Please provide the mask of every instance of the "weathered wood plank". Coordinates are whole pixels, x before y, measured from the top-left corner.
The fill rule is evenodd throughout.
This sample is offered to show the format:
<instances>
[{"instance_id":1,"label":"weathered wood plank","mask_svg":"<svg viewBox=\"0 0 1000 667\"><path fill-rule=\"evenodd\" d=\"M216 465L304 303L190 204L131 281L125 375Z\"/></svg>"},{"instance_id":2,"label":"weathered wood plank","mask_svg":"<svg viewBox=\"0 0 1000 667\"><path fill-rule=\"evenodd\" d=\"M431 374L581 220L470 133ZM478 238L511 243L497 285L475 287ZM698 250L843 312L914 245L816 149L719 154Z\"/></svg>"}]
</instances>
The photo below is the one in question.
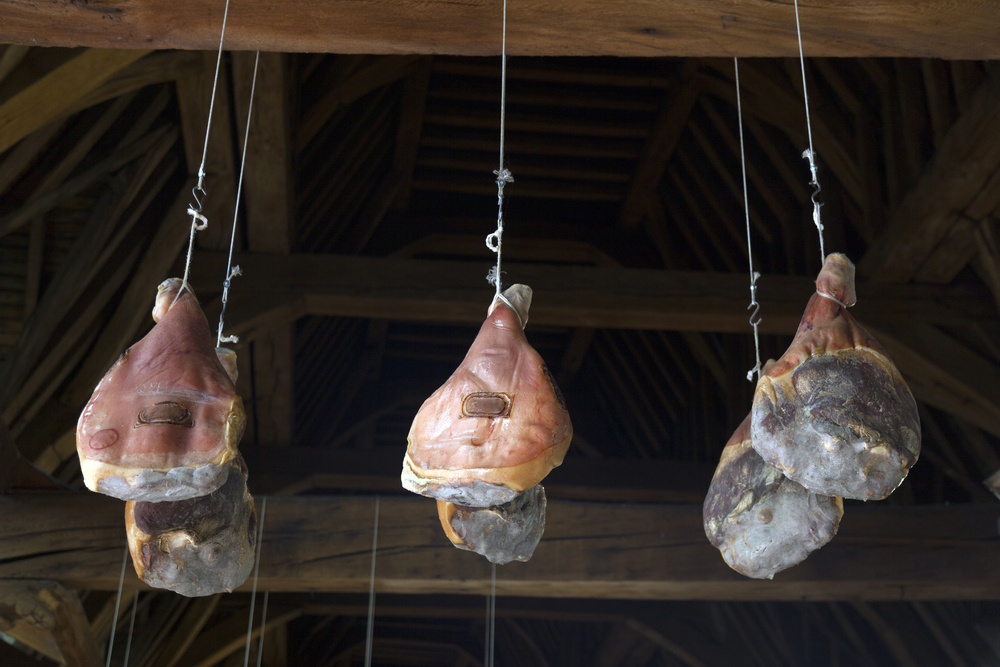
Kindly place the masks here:
<instances>
[{"instance_id":1,"label":"weathered wood plank","mask_svg":"<svg viewBox=\"0 0 1000 667\"><path fill-rule=\"evenodd\" d=\"M0 622L0 629L11 634L36 650L68 667L98 667L101 663L101 653L80 601L76 594L67 590L55 581L0 581L0 604L5 610L4 618ZM14 618L8 618L8 613L13 613Z\"/></svg>"},{"instance_id":2,"label":"weathered wood plank","mask_svg":"<svg viewBox=\"0 0 1000 667\"><path fill-rule=\"evenodd\" d=\"M511 8L507 42L511 55L720 56L793 56L798 54L793 8L760 0L736 5L730 2L620 2L547 0ZM227 49L351 53L430 53L496 55L500 51L501 11L495 3L404 2L292 0L278 4L247 4L230 7ZM995 37L1000 30L1000 20L993 4L967 0L951 3L929 0L876 4L846 4L829 0L800 7L803 43L806 55L849 56L915 56L975 59L997 58L1000 48ZM217 47L224 2L127 0L106 5L31 2L5 5L0 42L46 46L209 49Z\"/></svg>"},{"instance_id":3,"label":"weathered wood plank","mask_svg":"<svg viewBox=\"0 0 1000 667\"><path fill-rule=\"evenodd\" d=\"M76 100L91 92L116 73L149 53L147 50L90 49L73 58L4 102L0 107L0 152L4 151L25 136L64 115Z\"/></svg>"},{"instance_id":4,"label":"weathered wood plank","mask_svg":"<svg viewBox=\"0 0 1000 667\"><path fill-rule=\"evenodd\" d=\"M958 220L956 214L973 204L991 178L1000 168L1000 71L994 70L973 95L969 105L944 137L936 153L924 171L917 184L905 197L892 216L885 230L875 239L858 265L859 274L879 281L906 282L913 279L920 280L919 269L951 230ZM986 214L992 207L988 206L980 214ZM996 198L995 188L991 195Z\"/></svg>"},{"instance_id":5,"label":"weathered wood plank","mask_svg":"<svg viewBox=\"0 0 1000 667\"><path fill-rule=\"evenodd\" d=\"M363 492L398 492L401 461L398 450L382 448L363 450L298 445L284 450L264 445L244 448L243 454L251 473L249 482L252 493L296 493L317 489ZM637 468L635 460L571 457L549 474L544 483L549 499L624 502L670 502L697 503L702 501L715 469L715 464L685 461L649 460Z\"/></svg>"},{"instance_id":6,"label":"weathered wood plank","mask_svg":"<svg viewBox=\"0 0 1000 667\"><path fill-rule=\"evenodd\" d=\"M835 540L803 563L769 581L747 580L729 569L704 537L700 505L619 505L551 500L549 504L546 533L530 563L503 568L496 580L499 595L652 599L813 600L1000 599L1000 574L995 565L1000 554L995 525L1000 511L995 505L909 506L850 506ZM92 494L50 495L11 495L0 499L0 578L50 578L70 587L110 590L117 588L124 537L122 502ZM268 497L258 590L367 592L369 583L374 497ZM380 592L486 594L491 583L488 563L475 555L454 549L442 534L433 501L409 496L385 496L381 500L376 590ZM139 586L130 570L126 586Z\"/></svg>"},{"instance_id":7,"label":"weathered wood plank","mask_svg":"<svg viewBox=\"0 0 1000 667\"><path fill-rule=\"evenodd\" d=\"M700 93L695 76L698 65L693 61L688 61L683 65L677 88L669 91L665 104L658 116L646 143L645 152L637 164L620 212L619 223L625 228L635 228L641 222L646 209L646 199L659 183Z\"/></svg>"},{"instance_id":8,"label":"weathered wood plank","mask_svg":"<svg viewBox=\"0 0 1000 667\"><path fill-rule=\"evenodd\" d=\"M292 122L293 78L286 54L261 53L253 87L255 53L233 53L233 71L240 146L247 133L247 116L251 119L245 155L243 198L246 206L247 248L252 251L288 255L295 246ZM253 400L248 402L248 421L253 424L252 435L257 441L284 447L292 442L294 419L293 373L294 369L294 337L291 323L286 323L258 337L253 343ZM257 97L250 107L251 89ZM248 371L248 360L243 361L244 372Z\"/></svg>"},{"instance_id":9,"label":"weathered wood plank","mask_svg":"<svg viewBox=\"0 0 1000 667\"><path fill-rule=\"evenodd\" d=\"M230 294L227 317L237 331L246 331L246 323L279 305L295 313L290 304L300 303L309 314L385 318L405 320L480 323L489 301L489 286L483 279L488 263L356 257L338 255L304 254L281 257L258 253L239 253L233 258L244 270L239 289ZM739 274L597 267L506 264L510 279L531 285L534 290L531 323L560 326L730 332L749 332L745 275ZM851 311L862 323L875 321L953 323L988 317L993 305L984 294L951 287L859 284L859 303ZM763 318L761 332L790 334L796 330L806 302L814 290L814 280L805 277L763 276L758 283ZM218 290L218 276L223 275L226 257L223 253L198 252L192 266L192 283L207 294Z\"/></svg>"}]
</instances>

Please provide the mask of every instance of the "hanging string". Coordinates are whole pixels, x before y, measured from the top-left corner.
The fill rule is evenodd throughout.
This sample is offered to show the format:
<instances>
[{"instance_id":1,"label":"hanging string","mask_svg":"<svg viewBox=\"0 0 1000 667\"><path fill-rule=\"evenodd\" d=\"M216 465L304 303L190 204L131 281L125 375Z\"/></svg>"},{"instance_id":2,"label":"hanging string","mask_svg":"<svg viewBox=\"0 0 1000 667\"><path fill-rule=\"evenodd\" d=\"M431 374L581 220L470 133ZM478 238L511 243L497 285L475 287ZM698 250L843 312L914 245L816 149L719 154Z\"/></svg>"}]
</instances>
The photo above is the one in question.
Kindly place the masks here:
<instances>
[{"instance_id":1,"label":"hanging string","mask_svg":"<svg viewBox=\"0 0 1000 667\"><path fill-rule=\"evenodd\" d=\"M267 496L263 496L261 515L258 524L256 552L252 590L251 603L249 615L246 646L243 666L248 667L253 622L255 599L257 588L259 570L263 528L266 512Z\"/></svg>"},{"instance_id":2,"label":"hanging string","mask_svg":"<svg viewBox=\"0 0 1000 667\"><path fill-rule=\"evenodd\" d=\"M364 666L370 667L372 658L373 633L375 592L374 587L374 578L375 572L379 517L380 503L380 494L376 498L372 550L370 579L369 602L366 636L366 642Z\"/></svg>"},{"instance_id":3,"label":"hanging string","mask_svg":"<svg viewBox=\"0 0 1000 667\"><path fill-rule=\"evenodd\" d=\"M128 667L129 658L132 641L139 594L137 592L133 601L131 616L125 654L123 663L123 667Z\"/></svg>"},{"instance_id":4,"label":"hanging string","mask_svg":"<svg viewBox=\"0 0 1000 667\"><path fill-rule=\"evenodd\" d=\"M106 663L106 667L110 667L117 625L121 599L122 595L124 578L129 552L128 546L126 545L123 558L113 619Z\"/></svg>"},{"instance_id":5,"label":"hanging string","mask_svg":"<svg viewBox=\"0 0 1000 667\"><path fill-rule=\"evenodd\" d=\"M487 635L488 639L487 646L487 660L483 667L495 667L495 614L496 592L496 563L492 563L492 576L491 593L488 600L488 626Z\"/></svg>"},{"instance_id":6,"label":"hanging string","mask_svg":"<svg viewBox=\"0 0 1000 667\"><path fill-rule=\"evenodd\" d=\"M265 591L262 613L261 628L258 643L258 648L257 667L261 667L262 661L262 653L266 623L269 597L269 591Z\"/></svg>"},{"instance_id":7,"label":"hanging string","mask_svg":"<svg viewBox=\"0 0 1000 667\"><path fill-rule=\"evenodd\" d=\"M802 76L802 83L807 125L809 148L801 155L809 161L812 178L809 184L815 188L811 198L813 205L813 221L818 231L821 255L821 263L825 262L824 229L820 216L820 210L821 204L818 199L821 189L818 179L818 170L815 160L815 153L813 146L809 105L806 84L806 78L797 0L794 0L795 15Z\"/></svg>"},{"instance_id":8,"label":"hanging string","mask_svg":"<svg viewBox=\"0 0 1000 667\"><path fill-rule=\"evenodd\" d=\"M181 287L175 296L171 306L175 303L185 288L189 287L188 280L196 231L202 231L208 226L208 219L202 214L203 204L197 192L208 195L204 188L205 166L213 111L219 75L224 37L228 14L229 0L226 0L222 27L219 44L217 59L204 141L202 157L198 172L198 182L191 192L196 204L189 205L187 212L192 218L184 272Z\"/></svg>"},{"instance_id":9,"label":"hanging string","mask_svg":"<svg viewBox=\"0 0 1000 667\"><path fill-rule=\"evenodd\" d=\"M738 59L734 57L735 78L739 126L740 152L742 171L744 206L746 217L751 302L747 309L753 309L749 322L753 327L756 361L755 365L747 374L748 381L752 381L753 375L756 371L759 381L761 368L759 344L758 326L761 320L760 314L760 304L756 301L757 283L760 274L754 270L752 256L752 247L748 199L746 175L746 166L740 90L739 82Z\"/></svg>"},{"instance_id":10,"label":"hanging string","mask_svg":"<svg viewBox=\"0 0 1000 667\"><path fill-rule=\"evenodd\" d=\"M494 171L498 192L498 206L497 229L486 237L486 246L497 255L497 262L487 275L487 280L496 288L494 300L498 299L504 302L516 312L515 308L501 293L501 267L503 222L503 194L504 186L508 183L512 183L514 179L510 171L504 167L505 111L506 85L506 0L504 0L503 9L502 52L500 128L499 168Z\"/></svg>"},{"instance_id":11,"label":"hanging string","mask_svg":"<svg viewBox=\"0 0 1000 667\"><path fill-rule=\"evenodd\" d=\"M223 336L224 317L232 278L243 274L239 266L232 266L232 262L240 197L245 168L246 152L248 142L259 59L259 52L257 50L255 60L250 99L247 110L247 122L245 132L237 190L236 199L227 266L226 277L223 284L222 304L219 321L217 336L217 348L224 342L235 343L239 340L238 336Z\"/></svg>"}]
</instances>

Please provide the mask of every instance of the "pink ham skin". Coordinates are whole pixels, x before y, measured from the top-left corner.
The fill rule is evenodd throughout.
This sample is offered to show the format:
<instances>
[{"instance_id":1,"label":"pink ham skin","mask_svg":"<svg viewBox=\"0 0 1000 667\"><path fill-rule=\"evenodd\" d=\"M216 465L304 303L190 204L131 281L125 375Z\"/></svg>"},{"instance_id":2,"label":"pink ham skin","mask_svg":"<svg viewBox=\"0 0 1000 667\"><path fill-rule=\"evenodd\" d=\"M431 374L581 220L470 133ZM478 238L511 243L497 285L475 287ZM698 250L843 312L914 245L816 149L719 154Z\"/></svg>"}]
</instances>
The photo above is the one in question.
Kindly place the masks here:
<instances>
[{"instance_id":1,"label":"pink ham skin","mask_svg":"<svg viewBox=\"0 0 1000 667\"><path fill-rule=\"evenodd\" d=\"M719 549L726 563L740 573L753 578L772 578L774 574L799 563L813 551L828 543L836 533L844 510L841 498L812 493L764 461L751 446L750 429L751 418L749 414L726 444L703 505L703 518L706 535L713 546Z\"/></svg>"},{"instance_id":2,"label":"pink ham skin","mask_svg":"<svg viewBox=\"0 0 1000 667\"><path fill-rule=\"evenodd\" d=\"M920 446L920 424L915 401L900 373L879 344L841 305L817 293L811 297L793 342L775 366L761 376L754 397L751 428L753 446L766 461L814 493L865 500L885 498L899 485L918 458ZM850 306L854 301L854 267L844 255L830 254L817 280L817 289Z\"/></svg>"},{"instance_id":3,"label":"pink ham skin","mask_svg":"<svg viewBox=\"0 0 1000 667\"><path fill-rule=\"evenodd\" d=\"M486 320L464 360L447 382L424 402L412 423L402 477L403 486L410 491L471 507L488 507L508 502L521 492L537 484L554 467L560 464L572 438L572 425L562 397L539 355L527 342L517 312L499 301ZM463 416L463 403L469 412L468 396L478 394L504 393L509 399L509 415L496 417ZM530 288L514 285L507 293L523 287L530 303ZM527 308L521 318L526 319Z\"/></svg>"},{"instance_id":4,"label":"pink ham skin","mask_svg":"<svg viewBox=\"0 0 1000 667\"><path fill-rule=\"evenodd\" d=\"M215 349L206 318L188 287L174 302L181 280L172 278L159 286L154 318L158 322L145 337L125 352L103 378L80 416L77 431L77 448L88 489L126 500L173 501L209 494L225 483L228 463L235 455L245 422L242 402Z\"/></svg>"}]
</instances>

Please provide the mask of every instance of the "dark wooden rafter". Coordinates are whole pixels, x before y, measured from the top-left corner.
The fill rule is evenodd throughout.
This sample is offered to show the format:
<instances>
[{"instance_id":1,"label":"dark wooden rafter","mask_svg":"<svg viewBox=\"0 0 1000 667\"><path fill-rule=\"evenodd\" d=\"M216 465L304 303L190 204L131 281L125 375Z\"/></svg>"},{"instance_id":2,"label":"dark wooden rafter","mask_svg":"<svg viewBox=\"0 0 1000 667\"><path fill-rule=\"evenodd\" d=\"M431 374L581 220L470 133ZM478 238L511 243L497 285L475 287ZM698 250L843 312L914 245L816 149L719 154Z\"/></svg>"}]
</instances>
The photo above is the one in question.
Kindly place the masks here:
<instances>
[{"instance_id":1,"label":"dark wooden rafter","mask_svg":"<svg viewBox=\"0 0 1000 667\"><path fill-rule=\"evenodd\" d=\"M5 611L0 623L0 630L13 637L45 656L69 667L98 667L102 664L101 653L78 596L54 580L0 580L0 605Z\"/></svg>"},{"instance_id":2,"label":"dark wooden rafter","mask_svg":"<svg viewBox=\"0 0 1000 667\"><path fill-rule=\"evenodd\" d=\"M500 595L602 597L661 599L866 599L996 599L1000 585L994 562L997 556L995 511L988 504L942 507L852 507L835 541L774 581L753 581L733 573L704 539L700 506L608 505L553 500L549 503L545 539L540 543L530 568L509 569L496 582ZM123 543L120 502L93 495L35 497L9 496L0 499L0 544L11 557L0 563L0 578L54 578L66 586L111 590L117 587ZM269 497L258 590L368 591L373 498L311 496L303 498ZM489 587L489 573L479 558L454 549L442 534L433 501L412 497L382 497L376 590L417 593L441 592L483 594ZM229 635L210 632L196 642L220 642ZM134 573L126 573L127 586L137 586Z\"/></svg>"},{"instance_id":3,"label":"dark wooden rafter","mask_svg":"<svg viewBox=\"0 0 1000 667\"><path fill-rule=\"evenodd\" d=\"M246 208L246 244L250 251L287 256L296 248L293 165L292 116L294 106L293 72L287 54L261 53L256 75L255 100L250 101L254 70L255 55L244 51L233 55L233 73L240 145L245 135L248 111L252 120L245 154L243 195ZM291 445L294 429L294 331L289 322L263 332L252 344L252 398L248 402L249 439L281 447ZM237 278L233 283L233 290L243 289ZM243 359L243 368L247 369L249 359Z\"/></svg>"},{"instance_id":4,"label":"dark wooden rafter","mask_svg":"<svg viewBox=\"0 0 1000 667\"><path fill-rule=\"evenodd\" d=\"M662 110L653 124L644 153L637 166L624 199L619 221L625 228L634 228L641 222L645 209L646 198L656 187L660 181L696 101L699 91L696 83L697 61L687 59L682 66L677 87L669 90Z\"/></svg>"},{"instance_id":5,"label":"dark wooden rafter","mask_svg":"<svg viewBox=\"0 0 1000 667\"><path fill-rule=\"evenodd\" d=\"M77 100L96 89L108 79L137 60L148 54L148 50L88 49L43 75L36 81L14 94L0 105L0 152L4 151L32 132L68 114Z\"/></svg>"},{"instance_id":6,"label":"dark wooden rafter","mask_svg":"<svg viewBox=\"0 0 1000 667\"><path fill-rule=\"evenodd\" d=\"M1000 190L996 186L1000 171L1000 72L994 71L982 84L972 97L967 108L948 131L915 187L908 193L892 216L885 230L875 239L858 265L859 272L876 280L897 283L921 279L921 268L954 226L966 218L976 222L996 213L1000 207Z\"/></svg>"}]
</instances>

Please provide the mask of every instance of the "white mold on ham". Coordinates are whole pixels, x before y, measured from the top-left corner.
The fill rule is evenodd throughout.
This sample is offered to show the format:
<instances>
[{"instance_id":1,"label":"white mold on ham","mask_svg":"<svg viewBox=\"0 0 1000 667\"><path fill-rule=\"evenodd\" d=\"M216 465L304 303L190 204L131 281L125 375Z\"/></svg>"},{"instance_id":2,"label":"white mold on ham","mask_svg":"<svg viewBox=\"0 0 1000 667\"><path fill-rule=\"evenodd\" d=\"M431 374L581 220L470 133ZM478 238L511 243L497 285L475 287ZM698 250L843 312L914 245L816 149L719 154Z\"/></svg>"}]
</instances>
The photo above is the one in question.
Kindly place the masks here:
<instances>
[{"instance_id":1,"label":"white mold on ham","mask_svg":"<svg viewBox=\"0 0 1000 667\"><path fill-rule=\"evenodd\" d=\"M532 290L524 285L513 285L503 294L508 303L495 299L484 324L460 366L445 383L424 402L411 424L401 478L403 487L413 492L469 507L492 507L513 501L516 496L539 483L553 467L560 465L573 435L572 425L562 395L538 353L528 344L522 329L527 322Z\"/></svg>"},{"instance_id":2,"label":"white mold on ham","mask_svg":"<svg viewBox=\"0 0 1000 667\"><path fill-rule=\"evenodd\" d=\"M526 562L530 559L543 534L545 521L546 497L542 485L536 485L501 506L482 508L473 508L437 500L439 518L447 537L457 548L474 552L486 557L491 563L504 564L514 561Z\"/></svg>"},{"instance_id":3,"label":"white mold on ham","mask_svg":"<svg viewBox=\"0 0 1000 667\"><path fill-rule=\"evenodd\" d=\"M254 562L257 522L253 500L246 487L247 470L240 455L226 466L229 470L225 484L214 492L201 497L174 502L126 502L126 531L133 565L139 578L152 587L169 590L184 596L195 597L230 591L243 583L248 577Z\"/></svg>"},{"instance_id":4,"label":"white mold on ham","mask_svg":"<svg viewBox=\"0 0 1000 667\"><path fill-rule=\"evenodd\" d=\"M211 493L225 483L229 462L234 458L245 424L244 407L234 385L236 371L235 352L214 347L209 325L189 286L181 291L181 279L172 278L159 285L153 316L156 324L150 332L123 354L102 379L81 414L77 428L77 449L85 481L90 490L126 500L161 501L186 499Z\"/></svg>"},{"instance_id":5,"label":"white mold on ham","mask_svg":"<svg viewBox=\"0 0 1000 667\"><path fill-rule=\"evenodd\" d=\"M725 446L703 506L703 518L705 533L712 545L719 549L726 563L735 570L746 576L759 579L772 578L774 574L801 562L813 551L828 543L836 535L843 512L843 499L814 493L784 476L779 470L765 462L750 443L750 415L748 415Z\"/></svg>"},{"instance_id":6,"label":"white mold on ham","mask_svg":"<svg viewBox=\"0 0 1000 667\"><path fill-rule=\"evenodd\" d=\"M851 316L846 307L854 304L854 265L842 254L830 254L816 281L817 293L811 297L791 346L773 367L761 376L754 395L751 429L753 447L769 463L814 493L865 500L885 499L901 483L919 455L921 434L917 406L902 376L876 340Z\"/></svg>"}]
</instances>

